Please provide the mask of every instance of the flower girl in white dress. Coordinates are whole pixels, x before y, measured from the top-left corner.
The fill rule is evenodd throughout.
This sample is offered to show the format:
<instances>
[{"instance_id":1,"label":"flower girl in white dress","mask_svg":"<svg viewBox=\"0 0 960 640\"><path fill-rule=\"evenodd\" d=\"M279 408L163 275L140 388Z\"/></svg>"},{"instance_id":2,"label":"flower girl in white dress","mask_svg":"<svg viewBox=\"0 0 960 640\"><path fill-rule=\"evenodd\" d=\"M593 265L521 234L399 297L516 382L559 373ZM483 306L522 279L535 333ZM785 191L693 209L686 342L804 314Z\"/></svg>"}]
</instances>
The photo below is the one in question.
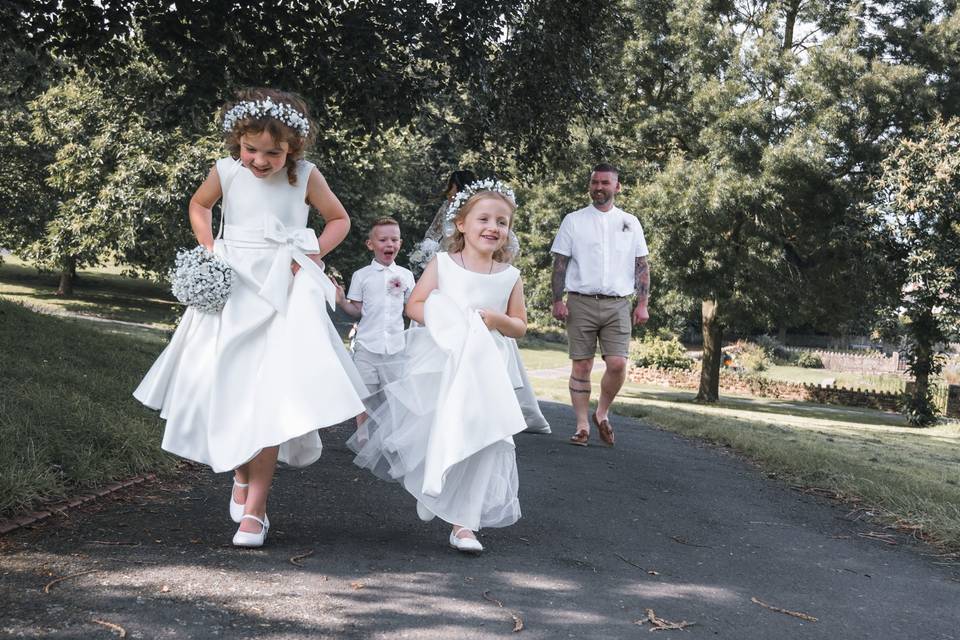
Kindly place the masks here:
<instances>
[{"instance_id":1,"label":"flower girl in white dress","mask_svg":"<svg viewBox=\"0 0 960 640\"><path fill-rule=\"evenodd\" d=\"M265 509L277 460L303 467L319 459L321 446L318 430L362 413L365 389L330 319L325 304L335 305L335 289L324 273L321 259L345 238L351 224L345 210L316 167L302 158L311 136L306 104L294 95L272 90L259 89L242 91L237 102L225 109L224 136L232 156L219 160L193 196L189 208L190 221L199 244L221 256L234 271L233 288L220 313L210 313L188 307L171 341L133 394L148 407L159 409L166 423L162 446L167 451L211 466L215 472L235 471L229 513L239 527L232 541L237 546L262 546L270 524ZM310 204L318 209L326 223L320 237L306 225ZM222 198L222 238L213 239L211 209Z\"/></svg>"},{"instance_id":2,"label":"flower girl in white dress","mask_svg":"<svg viewBox=\"0 0 960 640\"><path fill-rule=\"evenodd\" d=\"M511 191L498 183L473 183L449 210L450 253L438 253L425 269L406 306L407 316L425 326L408 330L404 352L405 376L366 400L369 418L347 444L357 453L355 463L382 478L400 481L417 500L417 512L424 521L437 516L453 525L449 540L454 549L479 554L483 548L473 532L481 528L512 525L520 516L517 467L512 435L524 431L526 424L514 390L519 380L508 339L522 337L526 330L526 313L521 276L516 268L501 261L516 206Z\"/></svg>"}]
</instances>

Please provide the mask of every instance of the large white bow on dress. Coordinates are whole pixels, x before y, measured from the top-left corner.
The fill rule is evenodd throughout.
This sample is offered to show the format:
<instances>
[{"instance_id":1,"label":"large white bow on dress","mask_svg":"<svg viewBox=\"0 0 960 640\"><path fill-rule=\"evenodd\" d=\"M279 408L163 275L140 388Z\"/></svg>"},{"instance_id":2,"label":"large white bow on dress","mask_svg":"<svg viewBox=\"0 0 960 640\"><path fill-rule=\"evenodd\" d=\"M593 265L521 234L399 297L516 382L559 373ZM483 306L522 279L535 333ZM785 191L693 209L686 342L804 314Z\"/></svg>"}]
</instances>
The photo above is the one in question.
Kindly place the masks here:
<instances>
[{"instance_id":1,"label":"large white bow on dress","mask_svg":"<svg viewBox=\"0 0 960 640\"><path fill-rule=\"evenodd\" d=\"M325 274L323 268L311 259L307 254L319 254L320 248L316 234L309 228L288 229L281 221L271 214L265 214L264 219L263 239L278 248L268 273L262 284L258 293L280 312L285 312L292 274L290 267L291 261L295 261L320 287L327 302L334 311L336 307L336 289L332 282Z\"/></svg>"}]
</instances>

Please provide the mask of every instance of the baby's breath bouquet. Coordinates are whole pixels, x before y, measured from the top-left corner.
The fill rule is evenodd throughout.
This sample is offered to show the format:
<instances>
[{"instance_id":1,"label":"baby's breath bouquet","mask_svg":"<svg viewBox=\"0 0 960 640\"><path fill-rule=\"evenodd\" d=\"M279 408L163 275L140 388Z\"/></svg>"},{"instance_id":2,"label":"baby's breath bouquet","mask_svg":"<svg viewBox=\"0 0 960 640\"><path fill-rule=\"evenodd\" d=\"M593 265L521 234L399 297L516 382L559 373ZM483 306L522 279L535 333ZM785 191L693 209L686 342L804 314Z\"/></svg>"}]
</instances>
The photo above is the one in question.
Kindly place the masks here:
<instances>
[{"instance_id":1,"label":"baby's breath bouquet","mask_svg":"<svg viewBox=\"0 0 960 640\"><path fill-rule=\"evenodd\" d=\"M218 313L223 307L231 292L235 276L231 267L219 256L200 245L194 248L181 250L177 253L174 266L169 273L173 294L182 303L207 313Z\"/></svg>"},{"instance_id":2,"label":"baby's breath bouquet","mask_svg":"<svg viewBox=\"0 0 960 640\"><path fill-rule=\"evenodd\" d=\"M435 240L430 238L426 238L420 242L416 244L414 249L409 256L409 263L412 270L416 273L421 272L437 252L440 248L440 244Z\"/></svg>"}]
</instances>

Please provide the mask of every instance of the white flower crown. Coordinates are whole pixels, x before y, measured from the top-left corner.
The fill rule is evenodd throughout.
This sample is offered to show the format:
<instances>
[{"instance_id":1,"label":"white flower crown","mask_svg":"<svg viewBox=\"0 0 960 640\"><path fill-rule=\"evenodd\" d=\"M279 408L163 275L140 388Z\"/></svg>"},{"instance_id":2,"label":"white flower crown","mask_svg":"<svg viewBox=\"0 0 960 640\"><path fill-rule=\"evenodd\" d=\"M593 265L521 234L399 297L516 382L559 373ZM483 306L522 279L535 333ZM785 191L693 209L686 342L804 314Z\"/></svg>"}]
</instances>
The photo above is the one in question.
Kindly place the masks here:
<instances>
[{"instance_id":1,"label":"white flower crown","mask_svg":"<svg viewBox=\"0 0 960 640\"><path fill-rule=\"evenodd\" d=\"M276 119L293 129L303 138L308 136L310 128L309 122L305 116L287 103L275 102L269 97L263 100L239 102L224 114L223 130L228 133L234 129L238 121L248 117L253 118L271 117Z\"/></svg>"},{"instance_id":2,"label":"white flower crown","mask_svg":"<svg viewBox=\"0 0 960 640\"><path fill-rule=\"evenodd\" d=\"M515 192L507 185L497 180L487 179L470 183L457 193L447 209L444 220L443 229L444 237L448 238L452 236L455 228L454 220L458 211L470 198L480 192L487 191L496 192L504 196L516 207Z\"/></svg>"}]
</instances>

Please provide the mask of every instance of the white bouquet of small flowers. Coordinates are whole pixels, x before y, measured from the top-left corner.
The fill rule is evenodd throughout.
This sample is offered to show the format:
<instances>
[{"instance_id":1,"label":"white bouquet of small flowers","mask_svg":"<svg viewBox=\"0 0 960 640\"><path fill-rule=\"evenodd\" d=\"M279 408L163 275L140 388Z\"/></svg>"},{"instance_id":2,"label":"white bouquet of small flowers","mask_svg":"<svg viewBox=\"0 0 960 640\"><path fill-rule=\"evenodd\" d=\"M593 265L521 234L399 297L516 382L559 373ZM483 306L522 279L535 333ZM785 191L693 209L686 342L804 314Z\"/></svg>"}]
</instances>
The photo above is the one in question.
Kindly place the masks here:
<instances>
[{"instance_id":1,"label":"white bouquet of small flowers","mask_svg":"<svg viewBox=\"0 0 960 640\"><path fill-rule=\"evenodd\" d=\"M218 313L223 307L231 292L234 281L234 272L224 259L200 245L191 249L184 249L177 252L173 269L169 272L173 295L183 304L194 307L201 312Z\"/></svg>"},{"instance_id":2,"label":"white bouquet of small flowers","mask_svg":"<svg viewBox=\"0 0 960 640\"><path fill-rule=\"evenodd\" d=\"M440 248L439 242L430 238L426 238L415 245L414 249L409 256L409 261L412 271L421 272L434 256Z\"/></svg>"}]
</instances>

